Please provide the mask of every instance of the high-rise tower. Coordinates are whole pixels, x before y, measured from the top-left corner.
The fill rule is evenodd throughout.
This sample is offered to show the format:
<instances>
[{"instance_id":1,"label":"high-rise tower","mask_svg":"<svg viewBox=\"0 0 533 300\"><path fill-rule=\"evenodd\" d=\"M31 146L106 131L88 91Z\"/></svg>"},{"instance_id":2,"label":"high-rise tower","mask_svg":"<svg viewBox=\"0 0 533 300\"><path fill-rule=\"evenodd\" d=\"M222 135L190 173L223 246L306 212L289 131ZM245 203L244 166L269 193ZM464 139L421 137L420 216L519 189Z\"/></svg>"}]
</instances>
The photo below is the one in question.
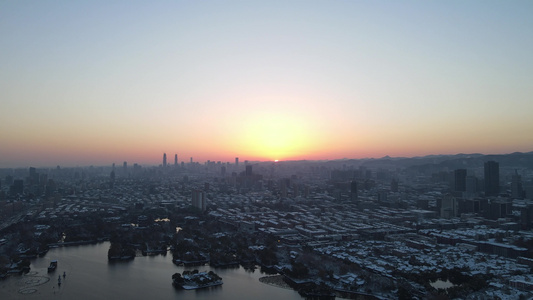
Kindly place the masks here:
<instances>
[{"instance_id":1,"label":"high-rise tower","mask_svg":"<svg viewBox=\"0 0 533 300\"><path fill-rule=\"evenodd\" d=\"M177 167L178 161L178 156L179 155L175 154L174 161L174 166Z\"/></svg>"},{"instance_id":2,"label":"high-rise tower","mask_svg":"<svg viewBox=\"0 0 533 300\"><path fill-rule=\"evenodd\" d=\"M465 169L456 169L454 172L454 190L463 192L466 191L466 184L467 170Z\"/></svg>"},{"instance_id":3,"label":"high-rise tower","mask_svg":"<svg viewBox=\"0 0 533 300\"><path fill-rule=\"evenodd\" d=\"M521 176L517 174L519 173L517 171L515 168L515 173L512 177L511 186L511 194L513 198L519 198L519 199L523 198L523 190Z\"/></svg>"},{"instance_id":4,"label":"high-rise tower","mask_svg":"<svg viewBox=\"0 0 533 300\"><path fill-rule=\"evenodd\" d=\"M204 191L200 190L193 190L192 195L192 206L202 211L205 211L206 209L206 205L207 201L206 196Z\"/></svg>"},{"instance_id":5,"label":"high-rise tower","mask_svg":"<svg viewBox=\"0 0 533 300\"><path fill-rule=\"evenodd\" d=\"M167 157L165 152L163 155L163 167L166 167L167 165Z\"/></svg>"},{"instance_id":6,"label":"high-rise tower","mask_svg":"<svg viewBox=\"0 0 533 300\"><path fill-rule=\"evenodd\" d=\"M484 170L485 196L497 196L499 193L499 163L494 161L487 161L484 165Z\"/></svg>"}]
</instances>

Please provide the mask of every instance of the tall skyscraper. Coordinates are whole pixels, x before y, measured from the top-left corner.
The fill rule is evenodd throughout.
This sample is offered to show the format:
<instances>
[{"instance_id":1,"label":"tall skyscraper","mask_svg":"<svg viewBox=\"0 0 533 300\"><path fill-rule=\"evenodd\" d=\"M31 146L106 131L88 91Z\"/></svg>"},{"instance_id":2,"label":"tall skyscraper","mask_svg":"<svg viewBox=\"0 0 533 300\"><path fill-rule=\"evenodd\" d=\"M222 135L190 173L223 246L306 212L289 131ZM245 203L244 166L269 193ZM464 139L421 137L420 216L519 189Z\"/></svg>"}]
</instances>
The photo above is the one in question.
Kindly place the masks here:
<instances>
[{"instance_id":1,"label":"tall skyscraper","mask_svg":"<svg viewBox=\"0 0 533 300\"><path fill-rule=\"evenodd\" d=\"M39 182L39 173L37 173L37 169L33 167L30 167L29 170L29 184L31 185L38 184Z\"/></svg>"},{"instance_id":2,"label":"tall skyscraper","mask_svg":"<svg viewBox=\"0 0 533 300\"><path fill-rule=\"evenodd\" d=\"M494 161L487 161L484 165L484 170L485 196L497 196L499 193L499 163Z\"/></svg>"},{"instance_id":3,"label":"tall skyscraper","mask_svg":"<svg viewBox=\"0 0 533 300\"><path fill-rule=\"evenodd\" d=\"M466 184L467 170L465 169L456 169L454 172L454 190L463 192L466 191Z\"/></svg>"},{"instance_id":4,"label":"tall skyscraper","mask_svg":"<svg viewBox=\"0 0 533 300\"><path fill-rule=\"evenodd\" d=\"M523 190L521 176L517 174L519 173L517 171L515 168L515 173L512 177L511 186L511 194L513 198L515 198L522 199L524 195L523 194Z\"/></svg>"},{"instance_id":5,"label":"tall skyscraper","mask_svg":"<svg viewBox=\"0 0 533 300\"><path fill-rule=\"evenodd\" d=\"M166 167L167 165L167 157L165 152L163 155L163 167Z\"/></svg>"},{"instance_id":6,"label":"tall skyscraper","mask_svg":"<svg viewBox=\"0 0 533 300\"><path fill-rule=\"evenodd\" d=\"M201 210L201 211L205 211L206 209L206 202L205 192L201 190L194 190L192 193L192 206Z\"/></svg>"},{"instance_id":7,"label":"tall skyscraper","mask_svg":"<svg viewBox=\"0 0 533 300\"><path fill-rule=\"evenodd\" d=\"M238 166L239 160L239 159L237 156L235 159L235 165Z\"/></svg>"},{"instance_id":8,"label":"tall skyscraper","mask_svg":"<svg viewBox=\"0 0 533 300\"><path fill-rule=\"evenodd\" d=\"M177 167L178 163L178 156L179 155L175 154L174 161L174 166Z\"/></svg>"},{"instance_id":9,"label":"tall skyscraper","mask_svg":"<svg viewBox=\"0 0 533 300\"><path fill-rule=\"evenodd\" d=\"M248 176L252 176L252 165L247 165L245 171L245 175Z\"/></svg>"}]
</instances>

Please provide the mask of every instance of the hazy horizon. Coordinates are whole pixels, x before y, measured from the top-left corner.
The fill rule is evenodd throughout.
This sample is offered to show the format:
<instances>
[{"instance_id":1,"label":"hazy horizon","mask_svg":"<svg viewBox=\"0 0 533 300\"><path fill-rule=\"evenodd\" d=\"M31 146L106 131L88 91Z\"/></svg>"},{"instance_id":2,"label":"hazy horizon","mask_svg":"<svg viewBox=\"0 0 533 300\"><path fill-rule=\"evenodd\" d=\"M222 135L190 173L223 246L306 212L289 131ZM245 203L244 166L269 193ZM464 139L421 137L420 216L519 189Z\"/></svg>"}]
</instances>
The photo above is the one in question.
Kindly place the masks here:
<instances>
[{"instance_id":1,"label":"hazy horizon","mask_svg":"<svg viewBox=\"0 0 533 300\"><path fill-rule=\"evenodd\" d=\"M438 154L430 154L418 156L391 156L387 155L380 157L374 157L352 158L348 157L328 159L298 159L276 160L250 160L245 157L239 157L239 164L244 166L246 160L250 163L272 163L295 162L302 161L315 162L319 162L351 160L376 160L385 158L398 159L405 158L405 159L429 157L434 156L478 155L488 156L507 155L515 153L525 153L523 154L533 153L533 151L526 151L524 152L496 153L460 153ZM92 163L88 162L84 164L69 164L65 165L55 164L42 165L30 164L14 166L0 166L0 169L23 169L31 167L40 168L55 168L58 166L62 168L93 167L111 167L114 163L116 168L122 168L125 161L128 167L133 167L134 163L145 167L155 167L162 166L162 154L158 163L156 159L151 162L147 162L129 161L125 160L101 163ZM220 163L224 164L228 163L233 164L235 163L235 158L227 160L215 160L209 159L202 161L193 160L193 162L203 164L208 161L216 163L220 162ZM167 154L167 167L173 167L174 163L174 156ZM189 160L179 160L178 164L181 165L181 161L187 165L190 161L190 157Z\"/></svg>"},{"instance_id":2,"label":"hazy horizon","mask_svg":"<svg viewBox=\"0 0 533 300\"><path fill-rule=\"evenodd\" d=\"M128 164L159 165L165 152L171 165L177 152L180 161L215 161L232 162L236 156L242 161L305 160L330 160L348 158L408 157L460 153L485 153L498 154L532 151L533 71L533 1L469 1L270 1L266 2L218 1L111 1L3 1L0 7L0 168L27 166L76 166L120 164L126 160Z\"/></svg>"}]
</instances>

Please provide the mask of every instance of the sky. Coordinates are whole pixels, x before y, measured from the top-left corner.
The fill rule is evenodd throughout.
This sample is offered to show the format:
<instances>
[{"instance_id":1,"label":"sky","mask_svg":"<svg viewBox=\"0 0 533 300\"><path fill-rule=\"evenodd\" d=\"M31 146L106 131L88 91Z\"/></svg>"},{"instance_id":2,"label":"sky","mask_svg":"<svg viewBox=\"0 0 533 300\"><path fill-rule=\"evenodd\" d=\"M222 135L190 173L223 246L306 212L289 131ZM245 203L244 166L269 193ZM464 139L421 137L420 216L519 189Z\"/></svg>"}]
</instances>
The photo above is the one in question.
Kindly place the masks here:
<instances>
[{"instance_id":1,"label":"sky","mask_svg":"<svg viewBox=\"0 0 533 300\"><path fill-rule=\"evenodd\" d=\"M437 154L476 153L492 154L533 151L533 1L527 1L125 1L0 1L0 167L109 165L115 163L161 164L164 152L172 163L176 153L179 161L213 161L232 162L236 156L242 160L298 160L414 156Z\"/></svg>"}]
</instances>

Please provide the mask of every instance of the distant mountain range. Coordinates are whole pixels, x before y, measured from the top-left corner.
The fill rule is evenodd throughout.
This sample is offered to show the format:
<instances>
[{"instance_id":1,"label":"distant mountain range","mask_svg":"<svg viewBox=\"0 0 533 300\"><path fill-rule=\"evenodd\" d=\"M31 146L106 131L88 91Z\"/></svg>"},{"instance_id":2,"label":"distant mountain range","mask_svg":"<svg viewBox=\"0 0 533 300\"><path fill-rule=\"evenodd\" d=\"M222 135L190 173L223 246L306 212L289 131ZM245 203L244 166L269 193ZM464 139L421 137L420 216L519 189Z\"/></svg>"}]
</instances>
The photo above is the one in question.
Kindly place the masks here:
<instances>
[{"instance_id":1,"label":"distant mountain range","mask_svg":"<svg viewBox=\"0 0 533 300\"><path fill-rule=\"evenodd\" d=\"M394 169L398 168L402 169L407 168L415 170L440 169L448 168L450 170L462 168L467 169L482 168L485 162L492 160L500 163L500 168L515 168L520 169L529 168L533 169L533 151L525 153L517 152L508 154L492 155L488 155L477 153L470 154L440 155L430 155L419 157L391 157L387 156L380 158L350 159L343 159L323 161L283 161L282 164L319 163L332 167L337 167L342 164L348 166L362 166L371 169Z\"/></svg>"},{"instance_id":2,"label":"distant mountain range","mask_svg":"<svg viewBox=\"0 0 533 300\"><path fill-rule=\"evenodd\" d=\"M492 160L500 163L501 168L533 168L533 152L524 153L516 152L511 154L491 155L486 155L477 153L471 154L441 155L430 155L421 157L403 158L393 158L387 157L376 159L366 160L360 165L372 168L406 168L421 169L433 166L441 168L457 169L461 168L470 169L483 167L484 162Z\"/></svg>"}]
</instances>

